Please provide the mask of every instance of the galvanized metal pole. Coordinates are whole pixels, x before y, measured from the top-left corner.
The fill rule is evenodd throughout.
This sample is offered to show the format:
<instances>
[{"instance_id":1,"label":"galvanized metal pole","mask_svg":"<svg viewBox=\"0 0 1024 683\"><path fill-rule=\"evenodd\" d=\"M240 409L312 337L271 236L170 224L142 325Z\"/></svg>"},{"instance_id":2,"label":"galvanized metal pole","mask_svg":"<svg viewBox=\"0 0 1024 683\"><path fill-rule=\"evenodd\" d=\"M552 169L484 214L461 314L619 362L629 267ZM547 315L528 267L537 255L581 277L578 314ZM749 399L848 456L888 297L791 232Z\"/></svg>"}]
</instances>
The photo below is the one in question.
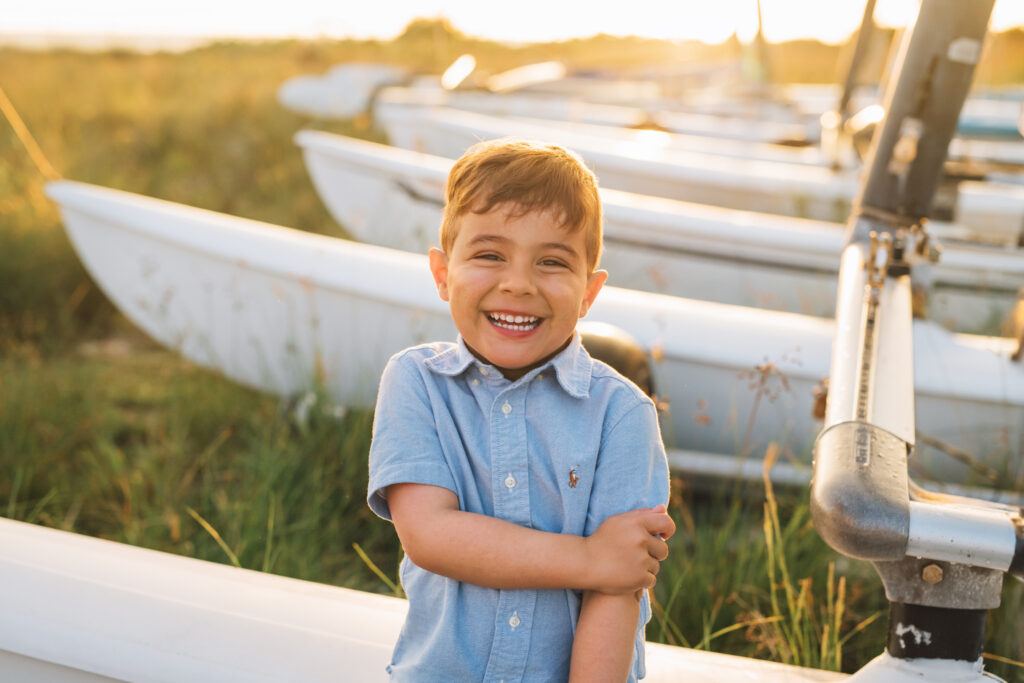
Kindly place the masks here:
<instances>
[{"instance_id":1,"label":"galvanized metal pole","mask_svg":"<svg viewBox=\"0 0 1024 683\"><path fill-rule=\"evenodd\" d=\"M836 331L825 426L816 443L810 508L818 531L829 544L844 554L874 562L892 605L888 650L850 679L861 681L986 681L981 661L985 610L998 607L1003 573L1024 576L1024 517L1021 510L947 499L919 490L907 476L907 458L915 440L910 272L928 239L921 226L929 213L951 139L980 54L994 0L922 0L917 21L906 37L883 104L887 115L873 138L862 186L849 225L840 273Z\"/></svg>"},{"instance_id":2,"label":"galvanized metal pole","mask_svg":"<svg viewBox=\"0 0 1024 683\"><path fill-rule=\"evenodd\" d=\"M866 178L856 202L860 207L887 216L886 225L909 226L928 216L942 172L948 149L980 55L994 0L922 0L917 22L906 37L896 64L896 78L890 82L883 104L886 114L883 124L873 139L868 158ZM857 231L850 239L865 239L864 231Z\"/></svg>"}]
</instances>

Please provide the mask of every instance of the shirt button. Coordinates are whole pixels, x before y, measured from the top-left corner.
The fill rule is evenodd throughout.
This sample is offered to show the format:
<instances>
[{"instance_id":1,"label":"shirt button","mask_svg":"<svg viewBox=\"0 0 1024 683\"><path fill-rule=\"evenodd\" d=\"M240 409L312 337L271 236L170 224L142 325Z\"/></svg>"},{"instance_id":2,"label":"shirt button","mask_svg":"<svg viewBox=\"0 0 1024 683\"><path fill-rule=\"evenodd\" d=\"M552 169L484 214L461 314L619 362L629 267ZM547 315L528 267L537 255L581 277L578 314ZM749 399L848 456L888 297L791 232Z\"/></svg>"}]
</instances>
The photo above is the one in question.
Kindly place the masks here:
<instances>
[{"instance_id":1,"label":"shirt button","mask_svg":"<svg viewBox=\"0 0 1024 683\"><path fill-rule=\"evenodd\" d=\"M536 376L537 381L538 380L542 380L544 377L543 373L541 373Z\"/></svg>"},{"instance_id":2,"label":"shirt button","mask_svg":"<svg viewBox=\"0 0 1024 683\"><path fill-rule=\"evenodd\" d=\"M481 374L486 377L487 376L489 375L489 371L485 368L480 368L480 374Z\"/></svg>"},{"instance_id":3,"label":"shirt button","mask_svg":"<svg viewBox=\"0 0 1024 683\"><path fill-rule=\"evenodd\" d=\"M471 379L471 383L473 386L477 386L480 384L480 380L476 378Z\"/></svg>"},{"instance_id":4,"label":"shirt button","mask_svg":"<svg viewBox=\"0 0 1024 683\"><path fill-rule=\"evenodd\" d=\"M510 489L514 488L517 482L515 478L510 474L509 474L504 481L505 486Z\"/></svg>"},{"instance_id":5,"label":"shirt button","mask_svg":"<svg viewBox=\"0 0 1024 683\"><path fill-rule=\"evenodd\" d=\"M513 629L518 627L522 621L520 619L515 612L509 619L509 624Z\"/></svg>"},{"instance_id":6,"label":"shirt button","mask_svg":"<svg viewBox=\"0 0 1024 683\"><path fill-rule=\"evenodd\" d=\"M502 412L506 415L510 414L512 410L512 406L507 402L505 402L501 407Z\"/></svg>"}]
</instances>

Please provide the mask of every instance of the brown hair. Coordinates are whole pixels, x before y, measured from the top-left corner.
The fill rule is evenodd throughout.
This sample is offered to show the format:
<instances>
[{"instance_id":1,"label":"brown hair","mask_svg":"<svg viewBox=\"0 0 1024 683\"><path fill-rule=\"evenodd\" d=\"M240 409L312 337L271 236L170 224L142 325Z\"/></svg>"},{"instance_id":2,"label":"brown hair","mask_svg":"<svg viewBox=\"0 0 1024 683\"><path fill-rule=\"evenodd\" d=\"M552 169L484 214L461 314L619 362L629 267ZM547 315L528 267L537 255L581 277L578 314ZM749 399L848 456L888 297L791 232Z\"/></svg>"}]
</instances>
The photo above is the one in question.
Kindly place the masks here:
<instances>
[{"instance_id":1,"label":"brown hair","mask_svg":"<svg viewBox=\"0 0 1024 683\"><path fill-rule=\"evenodd\" d=\"M587 261L591 271L596 270L600 257L602 238L602 212L596 177L576 154L560 146L509 138L476 143L454 164L448 176L445 207L440 233L441 247L449 254L456 238L458 217L470 212L484 214L503 204L509 205L514 215L520 216L535 211L551 210L559 217L561 226L569 231L584 230Z\"/></svg>"}]
</instances>

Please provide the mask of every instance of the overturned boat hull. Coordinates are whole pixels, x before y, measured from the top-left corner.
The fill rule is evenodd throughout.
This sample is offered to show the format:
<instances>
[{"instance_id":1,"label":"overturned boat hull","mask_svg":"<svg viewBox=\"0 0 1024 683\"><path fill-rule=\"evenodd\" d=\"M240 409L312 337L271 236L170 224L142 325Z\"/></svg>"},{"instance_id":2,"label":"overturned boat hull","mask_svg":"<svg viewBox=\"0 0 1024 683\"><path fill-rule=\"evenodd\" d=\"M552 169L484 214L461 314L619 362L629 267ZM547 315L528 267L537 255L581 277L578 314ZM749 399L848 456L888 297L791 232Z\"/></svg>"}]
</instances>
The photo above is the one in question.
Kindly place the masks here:
<instances>
[{"instance_id":1,"label":"overturned boat hull","mask_svg":"<svg viewBox=\"0 0 1024 683\"><path fill-rule=\"evenodd\" d=\"M627 288L740 305L829 317L834 316L836 281L843 228L838 224L733 210L602 189L605 226L602 266L610 271L610 283ZM316 189L335 218L360 241L422 253L436 245L447 173L453 161L449 159L317 131L302 131L296 136ZM952 241L928 276L928 317L952 329L971 332L993 330L1008 314L1024 281L1024 250L965 244Z\"/></svg>"},{"instance_id":2,"label":"overturned boat hull","mask_svg":"<svg viewBox=\"0 0 1024 683\"><path fill-rule=\"evenodd\" d=\"M474 112L437 107L421 107L391 104L385 100L377 103L373 114L394 145L455 159L478 140L512 135L552 141L567 146L581 155L600 178L602 187L736 209L843 223L849 217L859 180L856 170L834 171L828 168L798 163L723 156L711 153L668 149L653 145L576 132L566 127L550 127ZM1024 237L1024 184L964 181L953 186L948 204L949 219L965 229L968 240L1016 246Z\"/></svg>"},{"instance_id":3,"label":"overturned boat hull","mask_svg":"<svg viewBox=\"0 0 1024 683\"><path fill-rule=\"evenodd\" d=\"M387 681L385 669L408 608L404 600L216 564L0 518L0 598L6 606L0 614L0 667L5 679L22 683L99 683L103 681L167 682L196 681L266 682ZM739 681L813 683L843 680L845 675L650 643L646 649L648 683Z\"/></svg>"},{"instance_id":4,"label":"overturned boat hull","mask_svg":"<svg viewBox=\"0 0 1024 683\"><path fill-rule=\"evenodd\" d=\"M455 338L446 304L438 298L424 256L306 233L95 186L61 180L47 185L47 194L59 204L69 236L85 266L102 289L128 317L160 343L243 384L282 395L297 395L320 385L338 404L372 406L383 364L398 350L424 341ZM760 453L771 440L807 460L818 425L812 414L815 388L828 372L833 323L828 320L606 287L586 319L611 324L631 334L654 358L655 383L669 404L662 426L667 446L721 454ZM930 322L915 324L915 373L920 431L964 449L994 466L1021 467L1010 455L1019 453L1024 437L1024 367L1011 361L1012 340L955 335ZM939 452L921 448L918 459L932 477L953 481L967 478L965 466Z\"/></svg>"}]
</instances>

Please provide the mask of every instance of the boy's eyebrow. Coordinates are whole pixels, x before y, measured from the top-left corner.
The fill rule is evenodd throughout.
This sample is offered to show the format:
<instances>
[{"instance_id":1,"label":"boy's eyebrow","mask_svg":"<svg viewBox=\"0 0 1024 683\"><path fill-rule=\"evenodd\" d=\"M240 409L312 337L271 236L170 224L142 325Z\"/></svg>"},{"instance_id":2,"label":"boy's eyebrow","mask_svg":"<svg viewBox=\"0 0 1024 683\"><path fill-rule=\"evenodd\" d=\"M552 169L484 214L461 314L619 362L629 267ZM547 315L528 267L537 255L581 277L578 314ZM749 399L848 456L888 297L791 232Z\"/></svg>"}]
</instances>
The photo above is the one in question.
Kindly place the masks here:
<instances>
[{"instance_id":1,"label":"boy's eyebrow","mask_svg":"<svg viewBox=\"0 0 1024 683\"><path fill-rule=\"evenodd\" d=\"M510 241L508 238L500 235L492 234L478 234L471 239L467 246L475 246L482 243L497 242L502 242L502 243Z\"/></svg>"},{"instance_id":2,"label":"boy's eyebrow","mask_svg":"<svg viewBox=\"0 0 1024 683\"><path fill-rule=\"evenodd\" d=\"M482 244L494 242L497 243L507 243L513 241L504 235L490 234L479 234L472 238L467 246L475 246ZM544 249L554 249L563 251L573 256L578 256L577 250L570 245L562 242L547 242L540 245Z\"/></svg>"},{"instance_id":3,"label":"boy's eyebrow","mask_svg":"<svg viewBox=\"0 0 1024 683\"><path fill-rule=\"evenodd\" d=\"M549 242L542 245L543 248L548 249L554 249L564 251L573 256L578 256L578 253L576 249L569 245L561 242Z\"/></svg>"}]
</instances>

